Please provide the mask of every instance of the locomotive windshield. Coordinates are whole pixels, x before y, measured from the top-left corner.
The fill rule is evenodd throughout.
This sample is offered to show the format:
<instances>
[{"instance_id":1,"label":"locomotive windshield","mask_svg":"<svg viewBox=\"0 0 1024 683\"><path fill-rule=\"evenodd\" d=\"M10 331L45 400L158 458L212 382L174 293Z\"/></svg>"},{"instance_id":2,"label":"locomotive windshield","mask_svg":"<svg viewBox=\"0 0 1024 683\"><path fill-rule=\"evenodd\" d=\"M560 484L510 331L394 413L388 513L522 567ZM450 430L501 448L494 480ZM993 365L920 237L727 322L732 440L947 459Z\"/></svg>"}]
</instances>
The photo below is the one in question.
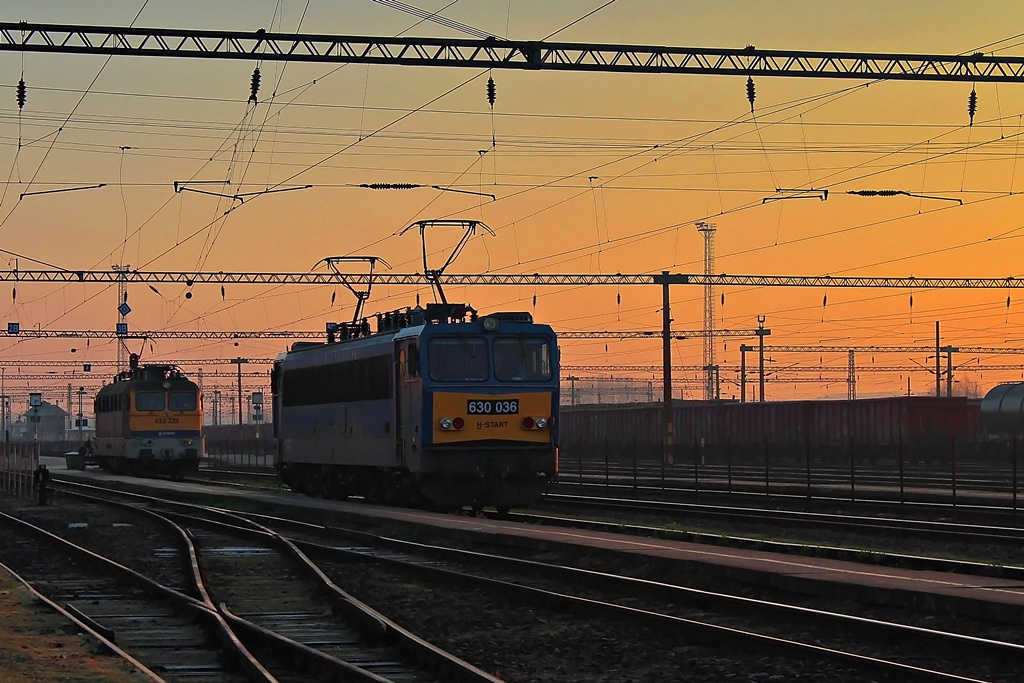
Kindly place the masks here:
<instances>
[{"instance_id":1,"label":"locomotive windshield","mask_svg":"<svg viewBox=\"0 0 1024 683\"><path fill-rule=\"evenodd\" d=\"M441 382L486 381L490 376L487 342L484 338L456 336L458 337L437 337L430 339L428 347L428 361L429 373L432 380Z\"/></svg>"},{"instance_id":2,"label":"locomotive windshield","mask_svg":"<svg viewBox=\"0 0 1024 683\"><path fill-rule=\"evenodd\" d=\"M493 344L495 376L498 381L546 381L552 378L552 366L549 342L543 337L525 336L495 338Z\"/></svg>"},{"instance_id":3,"label":"locomotive windshield","mask_svg":"<svg viewBox=\"0 0 1024 683\"><path fill-rule=\"evenodd\" d=\"M139 411L159 411L164 410L164 394L161 392L138 392L136 395L136 409Z\"/></svg>"},{"instance_id":4,"label":"locomotive windshield","mask_svg":"<svg viewBox=\"0 0 1024 683\"><path fill-rule=\"evenodd\" d=\"M169 410L184 411L193 411L197 409L197 397L195 392L183 392L171 391L168 396L168 406Z\"/></svg>"}]
</instances>

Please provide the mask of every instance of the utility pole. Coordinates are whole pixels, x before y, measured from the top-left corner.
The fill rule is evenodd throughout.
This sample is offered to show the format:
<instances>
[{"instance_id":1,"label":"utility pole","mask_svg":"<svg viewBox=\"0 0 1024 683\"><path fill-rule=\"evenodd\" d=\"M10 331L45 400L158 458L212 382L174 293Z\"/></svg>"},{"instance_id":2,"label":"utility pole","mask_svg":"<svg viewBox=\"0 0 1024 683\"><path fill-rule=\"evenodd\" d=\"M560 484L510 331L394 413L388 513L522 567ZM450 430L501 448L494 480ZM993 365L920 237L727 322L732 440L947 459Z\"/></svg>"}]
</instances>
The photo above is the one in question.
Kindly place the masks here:
<instances>
[{"instance_id":1,"label":"utility pole","mask_svg":"<svg viewBox=\"0 0 1024 683\"><path fill-rule=\"evenodd\" d=\"M661 271L666 278L662 284L663 292L663 335L663 413L664 427L663 462L673 463L674 417L672 402L672 372L671 339L670 286L667 278L669 271Z\"/></svg>"},{"instance_id":2,"label":"utility pole","mask_svg":"<svg viewBox=\"0 0 1024 683\"><path fill-rule=\"evenodd\" d=\"M940 352L940 322L936 320L935 327L935 376L936 384L935 393L936 397L941 397L941 367L940 363L941 359Z\"/></svg>"},{"instance_id":3,"label":"utility pole","mask_svg":"<svg viewBox=\"0 0 1024 683\"><path fill-rule=\"evenodd\" d=\"M214 425L220 425L221 396L221 392L219 389L215 389L213 399L213 419L212 421Z\"/></svg>"},{"instance_id":4,"label":"utility pole","mask_svg":"<svg viewBox=\"0 0 1024 683\"><path fill-rule=\"evenodd\" d=\"M243 413L242 390L241 365L249 362L247 358L236 357L230 361L237 365L237 387L238 409L238 424L243 425Z\"/></svg>"},{"instance_id":5,"label":"utility pole","mask_svg":"<svg viewBox=\"0 0 1024 683\"><path fill-rule=\"evenodd\" d=\"M741 358L740 375L740 386L741 384L740 402L745 404L746 400L746 353L749 347L741 344L740 347Z\"/></svg>"},{"instance_id":6,"label":"utility pole","mask_svg":"<svg viewBox=\"0 0 1024 683\"><path fill-rule=\"evenodd\" d=\"M115 264L110 268L117 273L118 293L118 301L117 305L118 315L118 327L115 329L122 329L121 325L125 324L125 318L130 309L127 308L127 276L130 270L130 264L121 265ZM125 340L121 336L117 336L117 373L119 374L127 368L127 360L128 354Z\"/></svg>"},{"instance_id":7,"label":"utility pole","mask_svg":"<svg viewBox=\"0 0 1024 683\"><path fill-rule=\"evenodd\" d=\"M952 356L953 352L958 351L959 349L948 345L945 349L947 353L947 397L953 397L953 365Z\"/></svg>"},{"instance_id":8,"label":"utility pole","mask_svg":"<svg viewBox=\"0 0 1024 683\"><path fill-rule=\"evenodd\" d=\"M716 396L714 365L714 286L709 283L704 285L703 358L705 373L704 400L709 401L714 400ZM704 239L704 274L708 276L713 275L714 265L714 235L717 228L716 224L700 221L695 224Z\"/></svg>"},{"instance_id":9,"label":"utility pole","mask_svg":"<svg viewBox=\"0 0 1024 683\"><path fill-rule=\"evenodd\" d=\"M766 319L763 315L757 315L758 327L757 333L759 338L759 393L758 402L764 402L765 398L765 379L764 356L764 337L771 332L763 327Z\"/></svg>"}]
</instances>

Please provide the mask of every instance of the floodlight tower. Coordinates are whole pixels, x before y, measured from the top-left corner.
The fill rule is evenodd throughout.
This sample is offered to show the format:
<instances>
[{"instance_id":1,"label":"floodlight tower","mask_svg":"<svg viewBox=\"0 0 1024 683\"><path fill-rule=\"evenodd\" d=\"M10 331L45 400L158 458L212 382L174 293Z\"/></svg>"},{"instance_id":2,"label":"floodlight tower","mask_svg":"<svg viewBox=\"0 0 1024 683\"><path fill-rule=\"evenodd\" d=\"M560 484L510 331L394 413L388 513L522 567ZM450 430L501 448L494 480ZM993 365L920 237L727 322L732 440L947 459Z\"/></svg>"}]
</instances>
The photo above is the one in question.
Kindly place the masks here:
<instances>
[{"instance_id":1,"label":"floodlight tower","mask_svg":"<svg viewBox=\"0 0 1024 683\"><path fill-rule=\"evenodd\" d=\"M704 339L703 354L703 364L705 372L704 393L704 400L713 400L717 397L716 386L716 376L714 358L714 317L715 313L714 300L714 290L712 284L704 284L704 309L703 332ZM714 234L717 228L716 224L699 221L695 225L704 238L704 275L712 275L714 268Z\"/></svg>"}]
</instances>

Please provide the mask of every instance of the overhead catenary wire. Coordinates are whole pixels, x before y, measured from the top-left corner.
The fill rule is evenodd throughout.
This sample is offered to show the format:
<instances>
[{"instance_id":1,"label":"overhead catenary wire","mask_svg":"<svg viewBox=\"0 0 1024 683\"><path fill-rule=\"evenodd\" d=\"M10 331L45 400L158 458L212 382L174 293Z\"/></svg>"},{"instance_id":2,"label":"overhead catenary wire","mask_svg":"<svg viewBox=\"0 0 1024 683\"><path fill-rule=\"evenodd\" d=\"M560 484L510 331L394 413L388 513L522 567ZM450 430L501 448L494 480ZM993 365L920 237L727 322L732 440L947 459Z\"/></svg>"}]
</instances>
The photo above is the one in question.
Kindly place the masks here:
<instances>
[{"instance_id":1,"label":"overhead catenary wire","mask_svg":"<svg viewBox=\"0 0 1024 683\"><path fill-rule=\"evenodd\" d=\"M148 265L171 252L176 249L183 244L189 241L194 237L200 234L205 230L212 226L216 220L216 216L214 220L203 226L199 229L190 234L183 239L181 239L179 234L178 238L173 246L167 249L159 254L148 262L142 266ZM167 206L170 202L172 198L168 198L161 207L151 214L149 218L144 221L136 230L136 232L140 230L144 227L156 217L163 208ZM72 312L82 305L98 296L98 292L97 294L87 299L77 306L72 308L71 310L65 311L66 312L57 318L62 317L67 314ZM302 92L310 86L316 84L317 80L315 78L313 81L308 83L304 86L296 87L298 88L292 89ZM328 75L335 73L345 66L343 65L328 72L327 76ZM406 31L412 28L422 22L418 22L410 27ZM271 287L270 290L271 292L278 287ZM200 171L197 171L193 178L201 172L201 168ZM304 8L302 17L306 16L305 15L305 10ZM306 4L306 9L308 9L308 1ZM448 5L454 4L455 0ZM441 99L437 98L431 102ZM212 161L212 156L208 161ZM413 112L407 112L410 114ZM429 104L425 106L429 106L430 102ZM405 118L404 116L400 118ZM387 128L388 126L383 127ZM404 33L405 31L401 32ZM300 20L301 23L301 17Z\"/></svg>"},{"instance_id":2,"label":"overhead catenary wire","mask_svg":"<svg viewBox=\"0 0 1024 683\"><path fill-rule=\"evenodd\" d=\"M113 57L108 55L86 89L66 117L63 124L53 134L50 143L36 167L36 168L28 182L28 188L30 189L44 165L51 151L63 128L73 117L78 109L84 101L91 87L96 83ZM0 230L4 227L21 202L19 198L19 203L15 203L11 208L0 220ZM148 4L148 0L144 0L141 6L129 26L133 26Z\"/></svg>"}]
</instances>

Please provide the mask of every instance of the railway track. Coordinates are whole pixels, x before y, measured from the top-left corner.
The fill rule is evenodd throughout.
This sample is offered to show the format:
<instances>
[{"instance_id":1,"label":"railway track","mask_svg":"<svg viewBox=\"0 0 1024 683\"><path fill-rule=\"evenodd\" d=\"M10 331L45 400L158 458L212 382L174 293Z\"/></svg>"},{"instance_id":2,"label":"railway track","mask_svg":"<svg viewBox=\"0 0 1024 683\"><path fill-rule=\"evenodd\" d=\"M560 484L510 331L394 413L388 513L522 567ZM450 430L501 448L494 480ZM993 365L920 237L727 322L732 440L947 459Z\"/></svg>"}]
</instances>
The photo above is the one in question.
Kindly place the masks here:
<instances>
[{"instance_id":1,"label":"railway track","mask_svg":"<svg viewBox=\"0 0 1024 683\"><path fill-rule=\"evenodd\" d=\"M4 556L6 564L34 589L70 611L104 637L130 654L150 671L165 681L228 682L253 680L245 670L249 657L218 625L214 612L184 593L182 586L167 586L85 547L28 522L7 514L0 514L0 522L4 527ZM177 565L182 557L176 550L157 553L163 564ZM167 574L177 573L173 567L166 566Z\"/></svg>"},{"instance_id":2,"label":"railway track","mask_svg":"<svg viewBox=\"0 0 1024 683\"><path fill-rule=\"evenodd\" d=\"M98 505L117 505L123 520L134 520L142 514L159 520L178 535L179 549L153 548L154 554L170 564L186 560L188 585L165 585L103 555L96 545L104 545L103 533L72 542L54 533L5 513L0 520L14 531L4 542L25 545L26 552L17 554L16 571L38 591L57 600L82 602L81 616L167 681L307 681L311 675L328 679L382 682L452 681L495 683L499 680L434 647L338 589L299 552L296 559L308 572L282 567L287 561L280 549L241 547L237 541L206 535L205 544L195 544L195 535L164 515L138 507L65 492L87 502L75 512L92 517ZM234 533L261 535L264 546L287 542L265 530L235 529ZM88 531L89 522L71 524L68 531ZM84 561L96 569L84 576L78 567ZM44 545L59 549L52 553L36 552ZM158 573L174 576L174 569L166 568ZM210 641L210 630L219 635L217 642ZM134 521L122 521L122 527L134 527ZM405 662L393 656L400 650Z\"/></svg>"},{"instance_id":3,"label":"railway track","mask_svg":"<svg viewBox=\"0 0 1024 683\"><path fill-rule=\"evenodd\" d=\"M573 517L531 512L513 513L512 520L535 524L613 532L738 548L753 548L773 552L867 563L875 565L1024 580L1024 567L1010 562L1021 562L1020 548L1024 539L1024 529L1012 527L822 513L606 497L548 494L544 505L551 510L572 511ZM827 536L831 541L778 540L767 536L765 529L774 529L776 538L782 528L805 538ZM667 528L673 524L716 527L712 530ZM911 552L908 547L915 545L914 538L921 552ZM587 518L596 514L606 518L602 521ZM744 534L740 529L754 530Z\"/></svg>"},{"instance_id":4,"label":"railway track","mask_svg":"<svg viewBox=\"0 0 1024 683\"><path fill-rule=\"evenodd\" d=\"M354 566L371 565L373 574L395 574L393 582L422 582L422 591L440 591L439 586L455 587L450 599L475 601L478 590L517 604L529 603L540 609L578 613L586 629L590 620L634 623L653 632L669 632L690 642L717 643L733 652L752 649L763 654L808 660L829 660L837 669L835 680L843 680L843 671L868 669L886 678L874 680L1011 680L1003 667L1013 668L1024 662L1024 648L1019 644L779 603L693 589L666 583L548 563L415 543L282 519L245 515L265 527L286 528L296 547L316 558L328 574L352 577ZM149 504L185 509L168 515L187 514L191 525L219 525L215 518L226 513L150 499ZM977 652L979 662L948 661L934 652ZM900 643L898 658L891 652L893 642ZM974 678L979 671L993 674L985 679ZM918 643L918 648L908 654L907 643Z\"/></svg>"}]
</instances>

